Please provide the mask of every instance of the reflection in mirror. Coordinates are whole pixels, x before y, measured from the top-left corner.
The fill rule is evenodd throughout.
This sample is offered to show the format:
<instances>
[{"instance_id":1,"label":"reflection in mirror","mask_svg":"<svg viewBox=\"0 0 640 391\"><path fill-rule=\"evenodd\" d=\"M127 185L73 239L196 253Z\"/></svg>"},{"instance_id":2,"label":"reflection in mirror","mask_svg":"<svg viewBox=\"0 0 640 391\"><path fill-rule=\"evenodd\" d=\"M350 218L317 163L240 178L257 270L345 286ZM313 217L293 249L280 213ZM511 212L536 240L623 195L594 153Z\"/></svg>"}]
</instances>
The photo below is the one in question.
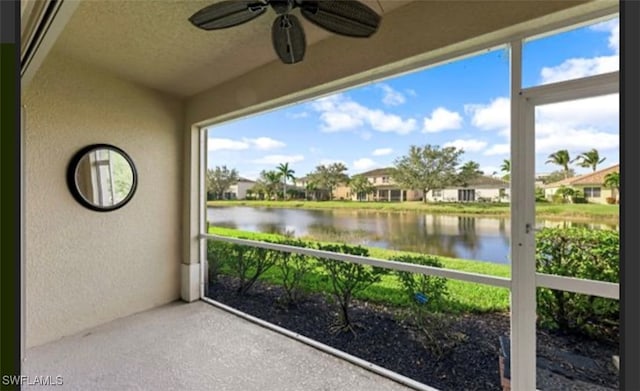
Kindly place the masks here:
<instances>
[{"instance_id":1,"label":"reflection in mirror","mask_svg":"<svg viewBox=\"0 0 640 391\"><path fill-rule=\"evenodd\" d=\"M100 211L113 210L123 206L132 196L136 186L136 173L132 161L124 152L117 148L109 145L96 145L85 148L76 154L70 167L69 178L69 183L72 192L78 201L91 209Z\"/></svg>"}]
</instances>

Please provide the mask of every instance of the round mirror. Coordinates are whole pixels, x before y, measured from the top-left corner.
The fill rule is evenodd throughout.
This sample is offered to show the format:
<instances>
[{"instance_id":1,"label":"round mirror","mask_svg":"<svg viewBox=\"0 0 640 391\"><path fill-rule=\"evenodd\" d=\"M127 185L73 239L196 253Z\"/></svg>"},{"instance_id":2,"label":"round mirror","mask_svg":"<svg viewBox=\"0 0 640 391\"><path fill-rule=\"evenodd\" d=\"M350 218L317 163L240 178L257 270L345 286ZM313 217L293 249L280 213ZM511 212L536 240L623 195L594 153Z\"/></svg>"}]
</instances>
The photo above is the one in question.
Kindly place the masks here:
<instances>
[{"instance_id":1,"label":"round mirror","mask_svg":"<svg viewBox=\"0 0 640 391\"><path fill-rule=\"evenodd\" d=\"M76 200L88 208L97 211L111 211L123 207L132 197L137 187L137 173L132 160L125 152L114 146L106 144L94 144L86 147L77 152L71 160L67 173L67 181L71 192Z\"/></svg>"}]
</instances>

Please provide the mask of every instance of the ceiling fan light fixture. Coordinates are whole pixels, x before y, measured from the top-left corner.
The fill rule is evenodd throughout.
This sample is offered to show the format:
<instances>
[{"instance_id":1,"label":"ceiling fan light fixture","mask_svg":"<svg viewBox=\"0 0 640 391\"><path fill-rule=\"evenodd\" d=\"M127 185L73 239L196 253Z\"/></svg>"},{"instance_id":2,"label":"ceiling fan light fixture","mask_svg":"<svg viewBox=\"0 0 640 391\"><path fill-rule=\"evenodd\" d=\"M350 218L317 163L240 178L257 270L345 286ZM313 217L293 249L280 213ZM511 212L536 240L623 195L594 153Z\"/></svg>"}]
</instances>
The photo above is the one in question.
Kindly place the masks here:
<instances>
[{"instance_id":1,"label":"ceiling fan light fixture","mask_svg":"<svg viewBox=\"0 0 640 391\"><path fill-rule=\"evenodd\" d=\"M377 31L381 18L374 10L357 0L223 0L206 7L193 14L188 20L195 26L205 30L222 29L239 25L252 20L265 13L270 6L278 16L272 26L272 41L274 49L282 62L286 64L293 64L299 62L304 58L306 47L306 42L304 30L298 18L290 13L296 8L300 8L302 16L314 24L324 29L337 34L353 37L369 37Z\"/></svg>"}]
</instances>

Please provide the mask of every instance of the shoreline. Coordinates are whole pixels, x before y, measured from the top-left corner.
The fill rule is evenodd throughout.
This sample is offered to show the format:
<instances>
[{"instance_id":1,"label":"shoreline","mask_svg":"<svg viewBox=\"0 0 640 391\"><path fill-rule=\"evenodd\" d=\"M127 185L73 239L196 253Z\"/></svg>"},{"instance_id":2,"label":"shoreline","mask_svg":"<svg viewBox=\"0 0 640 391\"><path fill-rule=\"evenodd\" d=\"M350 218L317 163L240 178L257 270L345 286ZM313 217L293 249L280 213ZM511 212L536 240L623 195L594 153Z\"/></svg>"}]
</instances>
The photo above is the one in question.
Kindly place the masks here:
<instances>
[{"instance_id":1,"label":"shoreline","mask_svg":"<svg viewBox=\"0 0 640 391\"><path fill-rule=\"evenodd\" d=\"M207 201L207 207L262 207L288 209L319 210L337 210L396 212L419 212L437 215L468 216L495 218L510 218L510 204L475 203L471 204L449 203L432 203L424 204L420 202L386 202L332 201L295 201L225 200L223 201ZM583 204L564 204L536 203L536 218L556 221L590 222L608 224L619 224L619 205Z\"/></svg>"}]
</instances>

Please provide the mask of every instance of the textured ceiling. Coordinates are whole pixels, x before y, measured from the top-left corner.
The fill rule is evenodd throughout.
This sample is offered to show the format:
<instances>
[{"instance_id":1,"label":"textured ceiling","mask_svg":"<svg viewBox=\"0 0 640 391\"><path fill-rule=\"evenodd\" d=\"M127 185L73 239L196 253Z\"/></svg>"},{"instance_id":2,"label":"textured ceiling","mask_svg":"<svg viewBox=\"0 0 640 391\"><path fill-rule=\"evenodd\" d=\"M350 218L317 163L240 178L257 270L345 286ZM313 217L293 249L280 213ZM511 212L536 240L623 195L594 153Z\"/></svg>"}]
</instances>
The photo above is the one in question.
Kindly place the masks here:
<instances>
[{"instance_id":1,"label":"textured ceiling","mask_svg":"<svg viewBox=\"0 0 640 391\"><path fill-rule=\"evenodd\" d=\"M180 96L190 96L241 75L272 61L278 61L272 47L270 29L276 14L271 10L253 21L229 29L214 31L203 31L192 26L188 19L194 13L215 0L196 1L156 0L149 1L135 0L131 1L119 0L101 1L83 0L56 43L55 50L146 86ZM308 44L307 52L313 50L312 45L333 35L300 18L303 22ZM367 4L378 13L385 14L412 1L405 0L365 0ZM359 39L337 36L335 39L353 40L356 45Z\"/></svg>"}]
</instances>

